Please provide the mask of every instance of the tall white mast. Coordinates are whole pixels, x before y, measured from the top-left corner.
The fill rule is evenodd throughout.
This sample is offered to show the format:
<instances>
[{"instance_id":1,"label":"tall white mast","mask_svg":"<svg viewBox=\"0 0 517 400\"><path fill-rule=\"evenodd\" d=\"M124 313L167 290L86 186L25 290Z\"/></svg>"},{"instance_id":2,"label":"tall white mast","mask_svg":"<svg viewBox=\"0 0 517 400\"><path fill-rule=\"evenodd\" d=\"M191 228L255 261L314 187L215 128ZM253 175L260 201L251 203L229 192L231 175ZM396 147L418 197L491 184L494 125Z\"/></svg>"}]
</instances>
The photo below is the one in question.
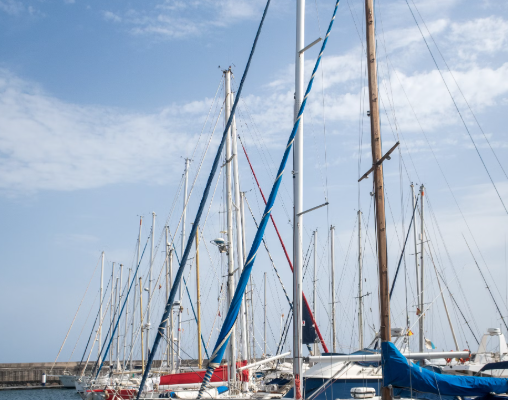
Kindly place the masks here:
<instances>
[{"instance_id":1,"label":"tall white mast","mask_svg":"<svg viewBox=\"0 0 517 400\"><path fill-rule=\"evenodd\" d=\"M227 247L228 267L228 281L227 304L229 309L234 293L234 279L233 240L233 214L232 210L233 206L232 197L232 171L231 164L232 150L231 135L226 135L226 159L225 163L226 181L226 196L227 218L227 235L228 243ZM235 331L231 335L227 356L230 371L229 376L230 384L236 383L236 336ZM224 71L225 77L225 121L228 122L231 111L231 70Z\"/></svg>"},{"instance_id":2,"label":"tall white mast","mask_svg":"<svg viewBox=\"0 0 517 400\"><path fill-rule=\"evenodd\" d=\"M104 291L103 284L104 266L105 254L103 250L102 254L101 263L100 289L100 293L99 324L98 345L98 358L100 359L101 355L102 345L101 346L102 336L102 323L103 317L102 319L103 312L102 314L103 298L103 289Z\"/></svg>"},{"instance_id":3,"label":"tall white mast","mask_svg":"<svg viewBox=\"0 0 517 400\"><path fill-rule=\"evenodd\" d=\"M183 258L185 248L186 230L186 216L187 212L188 190L188 175L190 159L185 158L185 166L184 193L183 211L182 222L181 245L181 258ZM178 321L177 340L177 365L178 369L180 368L181 358L180 359L181 339L181 330L182 310L183 280L180 278L179 295Z\"/></svg>"},{"instance_id":4,"label":"tall white mast","mask_svg":"<svg viewBox=\"0 0 517 400\"><path fill-rule=\"evenodd\" d=\"M127 327L128 313L129 308L127 305L125 308L125 321L123 347L123 365L125 365L126 359L126 349L127 337L128 325ZM129 268L128 276L127 281L127 289L129 292L131 274L133 269ZM129 298L129 293L128 291L127 297Z\"/></svg>"},{"instance_id":5,"label":"tall white mast","mask_svg":"<svg viewBox=\"0 0 517 400\"><path fill-rule=\"evenodd\" d=\"M154 211L152 214L152 228L151 237L150 260L149 278L148 293L148 297L146 333L146 350L145 359L147 360L149 353L149 341L151 325L151 319L150 321L151 311L151 304L152 282L152 272L154 253L154 245L155 223L155 219L156 215Z\"/></svg>"},{"instance_id":6,"label":"tall white mast","mask_svg":"<svg viewBox=\"0 0 517 400\"><path fill-rule=\"evenodd\" d=\"M244 198L244 192L240 192L239 196L240 200L241 216L241 221L242 247L242 255L243 263L245 263L246 259L247 252L246 248L245 223ZM250 319L248 304L248 292L252 287L252 281L250 275L250 283L248 283L245 293L245 314L246 324L245 328L248 333L251 329L252 323ZM247 350L248 358L251 357L251 338L247 333Z\"/></svg>"},{"instance_id":7,"label":"tall white mast","mask_svg":"<svg viewBox=\"0 0 517 400\"><path fill-rule=\"evenodd\" d=\"M293 232L293 314L293 369L295 389L294 396L296 400L301 399L303 395L303 376L302 363L303 359L302 344L302 305L303 261L302 234L303 236L303 216L298 214L304 211L303 206L303 116L301 116L296 137L294 142L293 157L293 195L294 199ZM304 55L301 51L304 47L305 0L296 0L296 37L295 60L295 118L300 108L304 94Z\"/></svg>"},{"instance_id":8,"label":"tall white mast","mask_svg":"<svg viewBox=\"0 0 517 400\"><path fill-rule=\"evenodd\" d=\"M424 351L424 290L424 241L425 243L424 233L424 185L420 185L420 190L421 212L421 231L420 266L420 311L421 313L419 321L419 351L422 352ZM423 365L424 361L422 360L419 364Z\"/></svg>"},{"instance_id":9,"label":"tall white mast","mask_svg":"<svg viewBox=\"0 0 517 400\"><path fill-rule=\"evenodd\" d=\"M133 336L134 332L135 319L137 304L137 293L136 286L134 291L133 306L133 310L131 326L131 333L132 333L131 337ZM140 259L141 236L142 224L142 217L140 217L139 226L139 230L137 250L136 264L135 271L138 266ZM133 351L130 351L130 364L129 369L132 370L133 368ZM130 342L132 343L132 338Z\"/></svg>"},{"instance_id":10,"label":"tall white mast","mask_svg":"<svg viewBox=\"0 0 517 400\"><path fill-rule=\"evenodd\" d=\"M123 264L120 264L119 286L118 289L119 294L118 295L118 314L120 314L122 310L121 311L122 301L122 286L123 279L122 281L123 275ZM119 348L120 340L120 336L121 328L117 328L117 370L119 366L120 356L120 346Z\"/></svg>"},{"instance_id":11,"label":"tall white mast","mask_svg":"<svg viewBox=\"0 0 517 400\"><path fill-rule=\"evenodd\" d=\"M361 351L364 347L363 342L363 303L362 286L363 282L362 277L362 271L363 267L362 262L361 231L361 216L362 214L360 210L357 212L358 218L358 301L358 316L359 348Z\"/></svg>"},{"instance_id":12,"label":"tall white mast","mask_svg":"<svg viewBox=\"0 0 517 400\"><path fill-rule=\"evenodd\" d=\"M240 184L238 166L237 135L235 117L232 122L232 144L233 152L232 156L233 172L233 182L235 205L235 222L236 230L237 252L237 261L239 272L239 278L242 273L244 262L244 258L242 236L241 214L243 209L243 205L240 194ZM248 360L248 347L247 324L247 311L246 292L244 296L244 301L240 310L241 329L242 349L242 360ZM247 393L248 390L248 382L244 381L242 383L242 390ZM233 107L233 93L230 93L231 107Z\"/></svg>"},{"instance_id":13,"label":"tall white mast","mask_svg":"<svg viewBox=\"0 0 517 400\"><path fill-rule=\"evenodd\" d=\"M263 328L264 344L264 353L263 357L267 359L267 328L266 330L267 324L267 316L266 312L267 308L267 290L266 292L267 286L267 274L268 273L264 272L264 324Z\"/></svg>"},{"instance_id":14,"label":"tall white mast","mask_svg":"<svg viewBox=\"0 0 517 400\"><path fill-rule=\"evenodd\" d=\"M415 276L416 282L417 304L420 305L418 300L420 295L419 282L418 257L417 242L418 244L417 237L417 233L416 220L415 218L413 222L414 244L415 267L416 274ZM416 208L415 210L416 202L416 195L415 197L414 186L412 182L411 186L412 192L412 204L414 212L416 213Z\"/></svg>"},{"instance_id":15,"label":"tall white mast","mask_svg":"<svg viewBox=\"0 0 517 400\"><path fill-rule=\"evenodd\" d=\"M335 309L335 278L334 255L334 233L335 227L331 225L330 229L331 239L331 289L332 309L331 313L332 325L332 336L333 352L336 353L336 332Z\"/></svg>"},{"instance_id":16,"label":"tall white mast","mask_svg":"<svg viewBox=\"0 0 517 400\"><path fill-rule=\"evenodd\" d=\"M316 229L313 234L314 234L314 245L313 257L314 261L313 282L313 310L312 308L314 320L316 321L316 311L317 289L317 229ZM319 354L318 347L318 343L314 343L314 355L315 355Z\"/></svg>"},{"instance_id":17,"label":"tall white mast","mask_svg":"<svg viewBox=\"0 0 517 400\"><path fill-rule=\"evenodd\" d=\"M113 334L113 326L114 306L114 281L115 275L114 271L115 267L115 262L112 263L111 285L110 309L110 338ZM112 365L113 359L113 347L111 344L110 349L110 365Z\"/></svg>"}]
</instances>

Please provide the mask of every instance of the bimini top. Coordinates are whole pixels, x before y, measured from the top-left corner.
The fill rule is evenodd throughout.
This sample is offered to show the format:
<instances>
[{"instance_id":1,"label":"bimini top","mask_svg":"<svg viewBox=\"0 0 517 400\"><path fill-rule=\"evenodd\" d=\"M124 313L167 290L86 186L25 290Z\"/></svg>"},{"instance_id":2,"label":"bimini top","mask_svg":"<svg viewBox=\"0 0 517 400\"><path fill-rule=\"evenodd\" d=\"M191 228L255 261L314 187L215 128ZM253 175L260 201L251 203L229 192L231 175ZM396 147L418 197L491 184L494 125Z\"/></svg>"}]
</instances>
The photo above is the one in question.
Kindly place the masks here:
<instances>
[{"instance_id":1,"label":"bimini top","mask_svg":"<svg viewBox=\"0 0 517 400\"><path fill-rule=\"evenodd\" d=\"M383 386L391 385L396 388L402 388L444 396L481 396L491 393L508 393L508 378L501 378L458 376L438 374L420 367L414 364L401 354L392 342L383 342L381 345L382 354L383 376Z\"/></svg>"}]
</instances>

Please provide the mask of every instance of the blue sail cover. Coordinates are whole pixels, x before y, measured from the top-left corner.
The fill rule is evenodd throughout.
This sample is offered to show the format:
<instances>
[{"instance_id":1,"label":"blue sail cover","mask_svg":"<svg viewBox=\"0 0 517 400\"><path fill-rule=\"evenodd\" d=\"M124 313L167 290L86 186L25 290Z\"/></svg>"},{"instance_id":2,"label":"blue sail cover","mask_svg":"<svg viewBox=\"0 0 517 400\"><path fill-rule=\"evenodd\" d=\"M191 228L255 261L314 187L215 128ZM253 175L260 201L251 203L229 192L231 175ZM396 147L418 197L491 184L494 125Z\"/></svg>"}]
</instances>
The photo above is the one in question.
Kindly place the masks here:
<instances>
[{"instance_id":1,"label":"blue sail cover","mask_svg":"<svg viewBox=\"0 0 517 400\"><path fill-rule=\"evenodd\" d=\"M437 374L414 364L401 354L392 342L384 342L381 344L382 354L383 376L383 386L391 385L396 388L405 388L420 392L435 394L441 396L483 396L490 393L508 393L508 378L502 378L477 377L465 376L458 376L441 374Z\"/></svg>"}]
</instances>

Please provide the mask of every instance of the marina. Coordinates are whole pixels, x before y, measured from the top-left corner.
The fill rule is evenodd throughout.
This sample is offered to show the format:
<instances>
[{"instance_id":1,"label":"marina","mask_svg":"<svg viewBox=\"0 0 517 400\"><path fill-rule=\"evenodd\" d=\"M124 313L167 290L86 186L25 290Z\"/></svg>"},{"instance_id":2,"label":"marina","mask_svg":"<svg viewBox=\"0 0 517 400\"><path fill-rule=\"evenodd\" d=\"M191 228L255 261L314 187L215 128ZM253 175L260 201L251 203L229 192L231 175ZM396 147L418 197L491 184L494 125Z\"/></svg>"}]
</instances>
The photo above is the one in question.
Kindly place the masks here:
<instances>
[{"instance_id":1,"label":"marina","mask_svg":"<svg viewBox=\"0 0 517 400\"><path fill-rule=\"evenodd\" d=\"M91 184L107 191L90 196L87 188L66 190L86 193L72 213L84 222L70 224L89 233L54 236L55 245L41 254L49 275L30 289L29 299L39 299L38 289L59 299L48 326L37 312L12 314L8 335L0 361L26 358L23 345L53 357L53 362L0 364L0 398L13 399L139 400L165 398L188 399L228 399L345 400L349 399L502 400L508 399L509 315L508 207L507 124L498 125L498 142L485 130L492 115L508 113L505 83L492 75L491 85L504 87L492 97L480 82L481 66L467 80L464 69L484 59L484 73L508 53L504 45L492 52L466 46L459 40L444 44L445 19L433 20L442 10L406 0L316 1L296 0L279 6L272 0L264 0L245 7L238 1L220 3L229 12L202 29L220 28L253 14L232 38L210 44L229 54L210 78L184 73L177 86L190 82L205 100L162 109L151 118L141 109L119 120L117 111L91 107L100 122L107 116L124 135L111 134L114 165L100 159L87 169L96 176ZM167 1L145 11L102 11L105 23L138 24L132 35L149 34L143 27L157 9L161 14L156 23L190 17L189 11L212 7ZM496 30L491 44L507 42L507 22L479 7L477 23L497 20L506 30ZM278 48L291 53L289 65L273 83L264 63L274 69ZM78 146L85 145L105 130L101 127L86 131ZM66 259L67 268L53 274L47 260ZM113 150L135 139L129 158ZM13 284L5 288L17 300L25 286ZM147 131L144 121L164 121L162 127ZM406 68L414 57L419 63L412 75ZM451 31L460 36L459 20L451 24ZM263 101L278 85L283 92ZM431 69L432 79L424 80L424 68ZM27 306L21 301L3 312ZM205 34L185 25L193 36ZM66 254L53 254L55 248L66 248ZM10 332L22 323L18 338ZM276 31L282 19L291 23ZM153 167L138 175L146 162ZM37 280L27 273L27 286ZM508 62L497 68L507 72Z\"/></svg>"}]
</instances>

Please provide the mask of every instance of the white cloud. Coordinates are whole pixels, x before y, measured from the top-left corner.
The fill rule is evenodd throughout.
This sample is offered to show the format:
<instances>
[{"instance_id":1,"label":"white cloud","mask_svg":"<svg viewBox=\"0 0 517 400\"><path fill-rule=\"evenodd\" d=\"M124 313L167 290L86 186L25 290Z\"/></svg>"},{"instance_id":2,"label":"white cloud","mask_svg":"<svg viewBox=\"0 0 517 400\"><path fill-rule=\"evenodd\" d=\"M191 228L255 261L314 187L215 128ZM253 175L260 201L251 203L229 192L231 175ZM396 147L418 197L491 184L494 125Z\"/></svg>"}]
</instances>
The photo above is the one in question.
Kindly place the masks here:
<instances>
[{"instance_id":1,"label":"white cloud","mask_svg":"<svg viewBox=\"0 0 517 400\"><path fill-rule=\"evenodd\" d=\"M107 20L115 22L123 22L127 25L130 32L137 35L153 35L177 39L200 34L213 27L225 27L239 21L243 21L256 18L263 7L263 3L253 2L244 2L236 0L219 0L215 1L201 0L194 1L166 0L149 10L131 9L123 12L115 13L105 10L104 15Z\"/></svg>"},{"instance_id":2,"label":"white cloud","mask_svg":"<svg viewBox=\"0 0 517 400\"><path fill-rule=\"evenodd\" d=\"M209 105L200 101L193 104L173 105L153 114L130 113L112 108L68 104L47 95L35 86L19 79L4 70L0 73L0 167L4 172L0 181L0 190L10 193L27 192L42 190L73 190L100 187L108 184L143 181L161 183L174 167L182 161L178 157L192 151L195 141L188 134L198 127L191 127L190 122L195 121L208 110ZM203 126L201 117L199 126Z\"/></svg>"},{"instance_id":3,"label":"white cloud","mask_svg":"<svg viewBox=\"0 0 517 400\"><path fill-rule=\"evenodd\" d=\"M0 3L0 10L10 15L18 15L25 11L25 7L22 2L15 0L1 0Z\"/></svg>"},{"instance_id":4,"label":"white cloud","mask_svg":"<svg viewBox=\"0 0 517 400\"><path fill-rule=\"evenodd\" d=\"M454 45L459 48L458 55L464 59L469 60L478 60L480 55L484 53L493 54L497 52L507 51L508 41L508 22L499 17L492 16L485 18L481 18L460 23L453 23L451 26L450 38Z\"/></svg>"}]
</instances>

